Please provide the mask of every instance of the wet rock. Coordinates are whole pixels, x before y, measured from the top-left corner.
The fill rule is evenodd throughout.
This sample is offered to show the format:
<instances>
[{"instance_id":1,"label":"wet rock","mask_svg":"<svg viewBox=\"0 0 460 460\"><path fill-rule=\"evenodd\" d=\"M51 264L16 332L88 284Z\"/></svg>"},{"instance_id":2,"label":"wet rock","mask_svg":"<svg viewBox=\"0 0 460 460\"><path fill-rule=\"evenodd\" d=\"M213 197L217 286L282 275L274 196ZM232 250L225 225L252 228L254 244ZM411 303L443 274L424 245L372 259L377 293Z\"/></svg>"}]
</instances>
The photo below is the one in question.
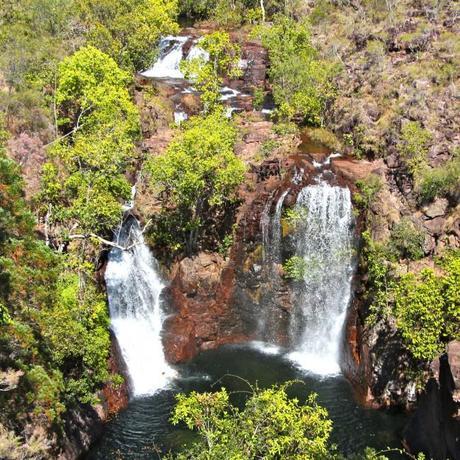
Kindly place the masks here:
<instances>
[{"instance_id":1,"label":"wet rock","mask_svg":"<svg viewBox=\"0 0 460 460\"><path fill-rule=\"evenodd\" d=\"M163 337L163 343L167 360L172 363L184 362L190 359L200 351L216 347L226 343L233 343L247 340L242 322L232 308L232 294L234 290L234 275L233 271L226 261L218 254L201 252L196 257L183 259L175 269L169 291L173 307L173 313L164 324Z\"/></svg>"},{"instance_id":2,"label":"wet rock","mask_svg":"<svg viewBox=\"0 0 460 460\"><path fill-rule=\"evenodd\" d=\"M436 460L443 460L447 458L455 460L460 459L460 402L459 398L460 386L460 341L453 341L448 344L446 353L431 363L431 369L432 375L418 399L417 409L413 415L405 431L405 442L413 453L423 452L429 458Z\"/></svg>"},{"instance_id":3,"label":"wet rock","mask_svg":"<svg viewBox=\"0 0 460 460\"><path fill-rule=\"evenodd\" d=\"M103 432L103 426L106 419L106 414L104 408L100 406L81 405L77 408L69 410L66 414L64 422L64 430L62 442L63 447L61 452L57 457L58 460L74 460L79 458L88 451L90 447L99 439Z\"/></svg>"},{"instance_id":4,"label":"wet rock","mask_svg":"<svg viewBox=\"0 0 460 460\"><path fill-rule=\"evenodd\" d=\"M111 345L109 361L109 370L111 374L118 374L124 377L124 381L120 384L109 383L105 385L102 391L105 408L107 415L115 415L121 410L127 407L129 400L128 385L129 387L128 373L115 337L111 335Z\"/></svg>"},{"instance_id":5,"label":"wet rock","mask_svg":"<svg viewBox=\"0 0 460 460\"><path fill-rule=\"evenodd\" d=\"M423 208L424 214L431 219L445 215L449 204L448 200L444 198L440 198L438 199L437 199L432 203L428 206Z\"/></svg>"}]
</instances>

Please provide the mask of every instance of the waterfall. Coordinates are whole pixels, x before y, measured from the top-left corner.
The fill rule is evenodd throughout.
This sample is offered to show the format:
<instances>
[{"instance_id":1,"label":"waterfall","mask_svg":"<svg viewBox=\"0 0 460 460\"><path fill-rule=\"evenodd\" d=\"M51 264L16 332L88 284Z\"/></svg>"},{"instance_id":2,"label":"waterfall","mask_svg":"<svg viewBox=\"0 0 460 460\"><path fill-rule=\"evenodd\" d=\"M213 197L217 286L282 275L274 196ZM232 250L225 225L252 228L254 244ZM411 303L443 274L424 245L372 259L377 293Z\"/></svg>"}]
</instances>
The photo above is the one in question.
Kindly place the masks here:
<instances>
[{"instance_id":1,"label":"waterfall","mask_svg":"<svg viewBox=\"0 0 460 460\"><path fill-rule=\"evenodd\" d=\"M288 189L282 193L276 205L273 219L272 224L272 240L271 245L272 261L275 263L281 263L281 218L282 210L285 198L290 190Z\"/></svg>"},{"instance_id":2,"label":"waterfall","mask_svg":"<svg viewBox=\"0 0 460 460\"><path fill-rule=\"evenodd\" d=\"M339 360L340 356L340 345L345 317L351 294L351 280L353 272L353 218L350 191L346 188L334 186L323 182L303 188L298 197L296 205L297 209L306 208L307 216L296 230L296 255L304 259L306 268L303 279L299 283L299 287L295 294L294 311L291 318L290 331L292 351L288 356L295 364L304 369L320 375L326 375L340 372Z\"/></svg>"},{"instance_id":3,"label":"waterfall","mask_svg":"<svg viewBox=\"0 0 460 460\"><path fill-rule=\"evenodd\" d=\"M161 338L163 317L160 304L160 294L164 286L157 272L157 263L145 243L137 221L130 219L122 226L116 239L117 243L123 246L133 245L132 249L126 250L114 248L110 251L105 276L107 288L111 322L111 327L115 335L129 374L130 386L133 396L149 395L166 386L175 375L175 371L169 366L165 359Z\"/></svg>"},{"instance_id":4,"label":"waterfall","mask_svg":"<svg viewBox=\"0 0 460 460\"><path fill-rule=\"evenodd\" d=\"M161 39L159 47L160 48L159 57L151 68L141 73L144 77L151 78L160 78L181 79L185 78L180 69L180 63L183 58L183 48L189 37L185 36L168 36Z\"/></svg>"}]
</instances>

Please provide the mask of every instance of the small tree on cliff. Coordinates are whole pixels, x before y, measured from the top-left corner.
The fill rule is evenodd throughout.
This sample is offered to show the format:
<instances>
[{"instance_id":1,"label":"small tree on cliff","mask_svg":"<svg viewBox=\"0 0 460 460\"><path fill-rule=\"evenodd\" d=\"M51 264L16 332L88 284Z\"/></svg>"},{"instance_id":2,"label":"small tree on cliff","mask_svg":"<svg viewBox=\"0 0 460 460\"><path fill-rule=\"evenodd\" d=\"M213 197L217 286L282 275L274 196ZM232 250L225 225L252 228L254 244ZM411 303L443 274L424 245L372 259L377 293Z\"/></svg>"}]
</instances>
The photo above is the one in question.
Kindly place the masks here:
<instances>
[{"instance_id":1,"label":"small tree on cliff","mask_svg":"<svg viewBox=\"0 0 460 460\"><path fill-rule=\"evenodd\" d=\"M233 150L236 139L236 131L232 123L223 116L222 112L218 111L204 117L200 116L192 118L169 146L163 155L153 158L148 165L152 185L157 192L162 194L164 202L163 218L170 222L175 221L173 228L168 230L168 234L174 233L178 236L175 242L179 247L184 247L189 255L196 250L198 241L202 233L204 222L209 221L227 208L225 207L236 200L236 188L243 181L245 168L242 161L236 157Z\"/></svg>"}]
</instances>

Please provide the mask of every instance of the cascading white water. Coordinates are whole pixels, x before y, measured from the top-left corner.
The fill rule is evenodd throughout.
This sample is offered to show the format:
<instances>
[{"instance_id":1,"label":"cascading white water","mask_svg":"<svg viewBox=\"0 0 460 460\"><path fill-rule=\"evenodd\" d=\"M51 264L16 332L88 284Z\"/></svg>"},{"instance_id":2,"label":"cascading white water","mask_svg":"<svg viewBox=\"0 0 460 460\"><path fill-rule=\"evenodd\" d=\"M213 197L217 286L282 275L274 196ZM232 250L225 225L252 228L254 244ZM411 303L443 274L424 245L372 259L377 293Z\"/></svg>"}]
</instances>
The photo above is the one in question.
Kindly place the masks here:
<instances>
[{"instance_id":1,"label":"cascading white water","mask_svg":"<svg viewBox=\"0 0 460 460\"><path fill-rule=\"evenodd\" d=\"M189 37L185 36L168 36L161 39L160 46L159 57L151 68L141 73L144 77L151 78L156 78L163 79L167 78L174 79L183 79L184 76L180 69L180 63L183 58L183 48Z\"/></svg>"},{"instance_id":2,"label":"cascading white water","mask_svg":"<svg viewBox=\"0 0 460 460\"><path fill-rule=\"evenodd\" d=\"M340 346L345 317L351 294L351 279L353 272L353 218L350 191L346 188L333 186L323 182L303 188L298 197L296 206L299 210L305 208L308 215L296 230L296 255L304 259L306 270L298 292L296 292L295 307L291 320L290 331L293 351L287 356L300 367L319 375L335 374L339 372Z\"/></svg>"},{"instance_id":3,"label":"cascading white water","mask_svg":"<svg viewBox=\"0 0 460 460\"><path fill-rule=\"evenodd\" d=\"M169 366L165 359L161 337L163 317L160 304L160 294L164 286L157 272L157 264L145 243L137 222L132 219L123 225L117 237L117 243L123 247L132 246L128 251L114 248L110 251L105 276L107 288L111 322L111 327L115 335L128 370L130 381L130 386L133 396L149 395L166 386L175 375L175 371Z\"/></svg>"},{"instance_id":4,"label":"cascading white water","mask_svg":"<svg viewBox=\"0 0 460 460\"><path fill-rule=\"evenodd\" d=\"M272 224L272 240L271 244L272 250L272 260L275 264L281 262L281 227L281 217L284 201L286 197L290 190L288 189L282 193L276 205L273 219Z\"/></svg>"}]
</instances>

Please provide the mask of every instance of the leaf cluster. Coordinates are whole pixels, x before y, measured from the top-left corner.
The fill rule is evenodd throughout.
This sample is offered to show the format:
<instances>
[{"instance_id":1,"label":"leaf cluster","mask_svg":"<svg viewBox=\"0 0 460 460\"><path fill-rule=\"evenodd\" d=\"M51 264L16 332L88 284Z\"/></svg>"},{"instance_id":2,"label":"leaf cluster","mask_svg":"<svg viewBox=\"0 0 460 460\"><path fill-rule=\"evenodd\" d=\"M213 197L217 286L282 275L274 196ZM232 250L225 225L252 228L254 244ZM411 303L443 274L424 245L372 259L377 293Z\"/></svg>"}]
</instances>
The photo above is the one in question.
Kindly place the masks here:
<instances>
[{"instance_id":1,"label":"leaf cluster","mask_svg":"<svg viewBox=\"0 0 460 460\"><path fill-rule=\"evenodd\" d=\"M171 420L173 424L185 423L188 428L197 432L200 440L173 458L179 459L229 459L248 460L262 458L269 460L282 459L326 459L334 458L334 450L329 441L332 425L326 410L317 403L316 395L311 394L303 404L297 399L288 397L286 390L290 383L263 390L255 388L248 398L243 409L239 409L231 404L229 394L224 388L214 393L192 393L188 395L179 394Z\"/></svg>"},{"instance_id":2,"label":"leaf cluster","mask_svg":"<svg viewBox=\"0 0 460 460\"><path fill-rule=\"evenodd\" d=\"M263 44L268 50L270 62L269 76L273 91L273 95L277 109L277 113L280 118L287 121L295 119L307 124L316 125L321 125L327 104L333 99L335 92L332 78L337 72L337 64L327 61L320 58L312 43L310 29L307 21L296 21L288 17L280 15L275 18L272 25L262 26L257 29L257 34L261 39Z\"/></svg>"},{"instance_id":3,"label":"leaf cluster","mask_svg":"<svg viewBox=\"0 0 460 460\"><path fill-rule=\"evenodd\" d=\"M163 155L152 158L147 167L150 174L151 186L163 196L164 208L168 213L168 206L174 212L178 213L179 229L179 241L186 245L189 251L194 251L204 222L236 200L236 189L244 178L245 166L233 151L236 138L236 131L232 123L220 112L215 112L205 116L199 116L191 118L170 144Z\"/></svg>"}]
</instances>

